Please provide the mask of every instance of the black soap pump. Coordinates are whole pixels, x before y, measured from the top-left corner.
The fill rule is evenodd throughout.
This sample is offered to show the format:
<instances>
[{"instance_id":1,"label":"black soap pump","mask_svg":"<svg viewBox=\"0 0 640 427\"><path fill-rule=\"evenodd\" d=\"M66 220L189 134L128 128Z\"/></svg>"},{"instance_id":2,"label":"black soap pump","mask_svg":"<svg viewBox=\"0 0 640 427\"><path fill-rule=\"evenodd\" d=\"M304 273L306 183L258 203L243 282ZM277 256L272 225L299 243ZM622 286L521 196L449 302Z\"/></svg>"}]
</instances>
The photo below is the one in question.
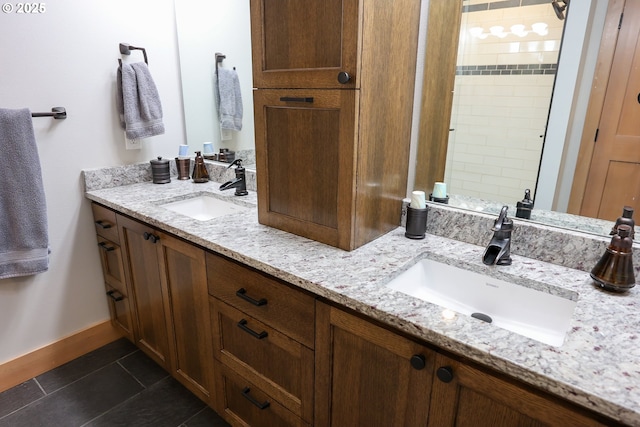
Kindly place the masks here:
<instances>
[{"instance_id":1,"label":"black soap pump","mask_svg":"<svg viewBox=\"0 0 640 427\"><path fill-rule=\"evenodd\" d=\"M524 200L517 202L516 207L516 217L524 219L530 219L534 203L531 197L530 189L525 189Z\"/></svg>"}]
</instances>

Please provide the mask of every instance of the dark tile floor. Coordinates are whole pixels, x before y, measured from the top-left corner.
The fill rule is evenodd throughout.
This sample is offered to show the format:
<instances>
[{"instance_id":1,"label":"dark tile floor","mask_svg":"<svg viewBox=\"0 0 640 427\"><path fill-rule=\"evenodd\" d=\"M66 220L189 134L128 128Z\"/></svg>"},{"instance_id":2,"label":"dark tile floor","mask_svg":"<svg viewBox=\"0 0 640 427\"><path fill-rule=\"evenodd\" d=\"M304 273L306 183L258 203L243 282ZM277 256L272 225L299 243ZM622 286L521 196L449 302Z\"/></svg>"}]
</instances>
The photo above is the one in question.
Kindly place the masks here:
<instances>
[{"instance_id":1,"label":"dark tile floor","mask_svg":"<svg viewBox=\"0 0 640 427\"><path fill-rule=\"evenodd\" d=\"M120 339L57 368L31 379L0 394L0 427L79 426L109 426L197 427L202 426L227 427L227 423L126 339Z\"/></svg>"}]
</instances>

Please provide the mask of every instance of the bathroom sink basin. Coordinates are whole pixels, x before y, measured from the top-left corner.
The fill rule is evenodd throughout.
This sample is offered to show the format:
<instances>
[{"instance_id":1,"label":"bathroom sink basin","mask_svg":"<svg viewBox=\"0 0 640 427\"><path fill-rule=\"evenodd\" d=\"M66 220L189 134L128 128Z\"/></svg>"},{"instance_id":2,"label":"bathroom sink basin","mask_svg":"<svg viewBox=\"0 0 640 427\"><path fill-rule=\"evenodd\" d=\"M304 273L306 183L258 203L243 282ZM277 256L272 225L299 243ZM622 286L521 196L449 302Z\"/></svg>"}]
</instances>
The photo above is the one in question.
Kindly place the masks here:
<instances>
[{"instance_id":1,"label":"bathroom sink basin","mask_svg":"<svg viewBox=\"0 0 640 427\"><path fill-rule=\"evenodd\" d=\"M197 220L206 221L218 217L226 215L245 211L248 208L208 195L199 195L199 196L177 201L161 204L159 206L172 211L192 218Z\"/></svg>"},{"instance_id":2,"label":"bathroom sink basin","mask_svg":"<svg viewBox=\"0 0 640 427\"><path fill-rule=\"evenodd\" d=\"M443 307L443 317L448 318L456 317L456 313L471 316L488 321L497 326L553 346L561 346L569 328L576 302L570 299L470 271L427 259L423 259L388 283L386 287Z\"/></svg>"}]
</instances>

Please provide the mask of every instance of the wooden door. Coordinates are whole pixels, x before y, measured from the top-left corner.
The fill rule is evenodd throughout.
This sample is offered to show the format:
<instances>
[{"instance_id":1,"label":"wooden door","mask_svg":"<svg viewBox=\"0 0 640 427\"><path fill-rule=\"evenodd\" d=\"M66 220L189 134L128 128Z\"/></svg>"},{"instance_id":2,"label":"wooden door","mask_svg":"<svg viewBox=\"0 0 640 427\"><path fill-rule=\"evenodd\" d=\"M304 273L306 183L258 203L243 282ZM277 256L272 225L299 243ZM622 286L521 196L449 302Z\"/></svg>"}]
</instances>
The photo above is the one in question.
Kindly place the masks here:
<instances>
[{"instance_id":1,"label":"wooden door","mask_svg":"<svg viewBox=\"0 0 640 427\"><path fill-rule=\"evenodd\" d=\"M159 253L158 234L153 228L120 215L117 219L121 243L124 253L125 271L131 290L133 305L133 311L137 326L137 345L151 358L167 370L171 372L171 362L168 331L169 331L168 321L170 314L168 307L168 296L162 284L159 262Z\"/></svg>"},{"instance_id":2,"label":"wooden door","mask_svg":"<svg viewBox=\"0 0 640 427\"><path fill-rule=\"evenodd\" d=\"M160 238L158 244L161 251L160 271L164 286L168 291L170 303L167 313L171 318L172 328L169 332L169 343L173 356L173 375L184 385L205 402L208 402L213 380L211 373L213 362L212 337L210 325L205 251L199 247L163 233L157 233Z\"/></svg>"},{"instance_id":3,"label":"wooden door","mask_svg":"<svg viewBox=\"0 0 640 427\"><path fill-rule=\"evenodd\" d=\"M637 212L640 208L640 23L640 1L625 1L624 14L618 35L611 69L591 161L580 214L592 217L614 220L621 215L623 206L632 206Z\"/></svg>"},{"instance_id":4,"label":"wooden door","mask_svg":"<svg viewBox=\"0 0 640 427\"><path fill-rule=\"evenodd\" d=\"M287 0L251 0L251 22L254 88L357 88L358 75L357 64L358 0L333 0L311 1ZM347 73L352 77L344 85L338 81L338 74L342 72Z\"/></svg>"},{"instance_id":5,"label":"wooden door","mask_svg":"<svg viewBox=\"0 0 640 427\"><path fill-rule=\"evenodd\" d=\"M433 386L429 417L429 426L438 427L514 427L536 427L551 426L576 427L605 426L579 411L561 403L558 399L545 396L474 368L457 360L438 354L435 361L436 371Z\"/></svg>"},{"instance_id":6,"label":"wooden door","mask_svg":"<svg viewBox=\"0 0 640 427\"><path fill-rule=\"evenodd\" d=\"M260 223L348 250L353 249L352 229L355 187L355 171L357 90L285 90L265 89L254 91L256 150L258 178L258 210Z\"/></svg>"},{"instance_id":7,"label":"wooden door","mask_svg":"<svg viewBox=\"0 0 640 427\"><path fill-rule=\"evenodd\" d=\"M322 427L360 426L375 427L401 426L405 427L426 426L428 412L435 353L427 348L362 319L330 306L318 302L316 328L316 391L315 426Z\"/></svg>"}]
</instances>

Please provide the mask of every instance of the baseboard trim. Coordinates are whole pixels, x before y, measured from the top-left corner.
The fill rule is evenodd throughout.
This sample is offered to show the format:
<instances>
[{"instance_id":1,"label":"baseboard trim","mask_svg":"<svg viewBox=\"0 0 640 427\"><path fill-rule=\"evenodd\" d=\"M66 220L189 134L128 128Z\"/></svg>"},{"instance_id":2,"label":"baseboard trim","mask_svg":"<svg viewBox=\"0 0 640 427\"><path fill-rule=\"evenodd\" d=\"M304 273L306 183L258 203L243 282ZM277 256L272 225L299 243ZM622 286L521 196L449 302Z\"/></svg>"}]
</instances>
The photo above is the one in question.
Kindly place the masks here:
<instances>
[{"instance_id":1,"label":"baseboard trim","mask_svg":"<svg viewBox=\"0 0 640 427\"><path fill-rule=\"evenodd\" d=\"M14 359L0 365L0 393L27 380L50 370L122 337L108 320L89 327L53 343Z\"/></svg>"}]
</instances>

